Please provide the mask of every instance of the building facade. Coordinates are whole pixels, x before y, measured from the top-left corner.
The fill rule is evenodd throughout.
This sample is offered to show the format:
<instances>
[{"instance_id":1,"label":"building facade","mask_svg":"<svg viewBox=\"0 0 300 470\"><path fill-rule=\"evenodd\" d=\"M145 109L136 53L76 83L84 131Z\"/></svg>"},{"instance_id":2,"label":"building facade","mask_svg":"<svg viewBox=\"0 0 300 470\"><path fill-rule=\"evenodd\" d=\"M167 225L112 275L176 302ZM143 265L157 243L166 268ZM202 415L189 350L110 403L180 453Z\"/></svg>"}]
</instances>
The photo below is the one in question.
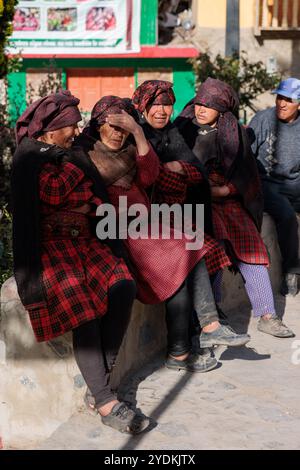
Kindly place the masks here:
<instances>
[{"instance_id":1,"label":"building facade","mask_svg":"<svg viewBox=\"0 0 300 470\"><path fill-rule=\"evenodd\" d=\"M70 54L66 53L52 54L51 52L40 54L38 47L36 52L29 54L23 53L22 70L10 74L8 78L9 85L8 90L11 116L14 121L25 108L29 94L38 96L38 90L41 83L46 80L50 70L56 68L62 79L63 86L68 89L81 100L80 107L82 112L88 114L94 104L102 96L109 94L118 95L122 97L131 97L134 90L144 80L152 78L162 78L174 82L174 89L177 99L174 109L174 115L177 115L189 99L193 96L195 81L191 66L188 62L189 58L197 56L198 52L196 48L190 45L172 45L158 46L158 0L141 0L140 19L140 48L139 52L122 53L118 52L102 53L100 49L88 55L82 55L79 50ZM20 107L15 105L16 100L20 103ZM129 0L123 0L126 4Z\"/></svg>"},{"instance_id":2,"label":"building facade","mask_svg":"<svg viewBox=\"0 0 300 470\"><path fill-rule=\"evenodd\" d=\"M270 73L277 71L285 76L294 76L300 79L300 0L239 0L240 16L240 51L246 51L250 61L262 61ZM195 20L197 25L197 32L192 39L192 43L202 51L207 50L214 55L218 53L225 54L226 8L226 0L195 0L193 3ZM272 104L274 100L268 93L259 99L258 106L262 107Z\"/></svg>"}]
</instances>

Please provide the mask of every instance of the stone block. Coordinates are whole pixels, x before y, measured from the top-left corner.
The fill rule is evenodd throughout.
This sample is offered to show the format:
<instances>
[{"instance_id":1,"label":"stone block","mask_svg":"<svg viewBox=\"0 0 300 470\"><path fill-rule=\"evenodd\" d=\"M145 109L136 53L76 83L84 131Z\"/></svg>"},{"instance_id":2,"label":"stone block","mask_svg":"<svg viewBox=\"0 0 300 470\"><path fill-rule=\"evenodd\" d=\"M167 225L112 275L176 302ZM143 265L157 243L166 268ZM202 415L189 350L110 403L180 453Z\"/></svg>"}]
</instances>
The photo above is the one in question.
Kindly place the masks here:
<instances>
[{"instance_id":1,"label":"stone block","mask_svg":"<svg viewBox=\"0 0 300 470\"><path fill-rule=\"evenodd\" d=\"M37 343L32 331L28 315L20 302L14 278L10 278L3 285L1 291L0 354L0 435L6 448L25 448L49 436L77 410L82 409L85 384L73 357L71 332L48 343ZM166 333L164 309L163 305L147 306L135 301L130 323L120 351L112 379L112 384L117 385L127 373L144 365L166 345ZM281 262L274 223L269 216L265 214L263 224L262 235L270 255L271 263L270 274L274 292L278 293L281 276ZM223 285L223 296L222 309L231 310L250 302L247 298L241 277L225 271Z\"/></svg>"},{"instance_id":2,"label":"stone block","mask_svg":"<svg viewBox=\"0 0 300 470\"><path fill-rule=\"evenodd\" d=\"M74 359L72 347L72 337L71 332L48 343L37 343L30 324L29 317L19 299L14 278L10 278L3 285L1 291L0 357L0 432L5 448L26 448L49 436L76 411L82 408L86 386ZM112 379L113 385L117 385L129 371L141 367L153 355L157 354L165 345L166 334L163 305L146 306L136 301L127 333L122 344Z\"/></svg>"}]
</instances>

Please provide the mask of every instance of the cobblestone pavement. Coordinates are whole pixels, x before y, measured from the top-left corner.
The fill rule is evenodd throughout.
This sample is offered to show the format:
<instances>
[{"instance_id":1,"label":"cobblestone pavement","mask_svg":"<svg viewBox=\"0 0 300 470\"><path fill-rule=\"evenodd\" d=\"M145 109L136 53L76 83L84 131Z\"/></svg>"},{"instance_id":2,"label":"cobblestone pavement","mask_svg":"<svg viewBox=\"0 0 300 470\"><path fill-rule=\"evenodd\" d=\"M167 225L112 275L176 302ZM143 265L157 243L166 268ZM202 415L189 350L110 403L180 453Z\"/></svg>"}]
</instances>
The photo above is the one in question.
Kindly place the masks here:
<instances>
[{"instance_id":1,"label":"cobblestone pavement","mask_svg":"<svg viewBox=\"0 0 300 470\"><path fill-rule=\"evenodd\" d=\"M102 425L99 417L94 417L83 411L72 416L70 420L61 426L45 441L39 445L39 449L104 449L108 450L125 449L165 450L176 449L188 450L217 449L300 449L300 295L295 298L289 298L285 307L284 322L296 332L296 337L291 339L278 339L256 331L256 320L251 319L248 329L252 339L245 348L218 348L215 353L221 364L217 369L204 374L193 374L182 371L172 371L163 367L163 358L159 358L121 386L121 395L134 404L152 419L152 427L150 431L134 437L122 434ZM245 307L243 311L232 313L230 317L233 325L241 331L245 331L249 320L249 313ZM284 310L282 297L278 308Z\"/></svg>"}]
</instances>

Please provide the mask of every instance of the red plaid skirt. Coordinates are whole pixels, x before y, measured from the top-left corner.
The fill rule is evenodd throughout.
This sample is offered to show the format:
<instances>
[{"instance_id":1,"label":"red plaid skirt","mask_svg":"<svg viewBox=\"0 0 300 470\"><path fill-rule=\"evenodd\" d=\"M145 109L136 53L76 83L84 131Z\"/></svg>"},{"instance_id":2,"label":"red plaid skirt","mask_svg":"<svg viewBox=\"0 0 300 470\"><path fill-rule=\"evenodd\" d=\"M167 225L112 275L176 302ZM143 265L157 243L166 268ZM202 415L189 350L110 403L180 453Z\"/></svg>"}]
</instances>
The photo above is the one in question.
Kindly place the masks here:
<instances>
[{"instance_id":1,"label":"red plaid skirt","mask_svg":"<svg viewBox=\"0 0 300 470\"><path fill-rule=\"evenodd\" d=\"M38 308L29 310L30 319L37 341L47 341L71 330L83 323L103 316L107 310L107 294L110 287L120 280L133 280L124 261L114 256L108 247L100 243L97 239L83 238L73 239L45 240L42 247L42 264L43 268L42 279L47 304L47 308Z\"/></svg>"},{"instance_id":2,"label":"red plaid skirt","mask_svg":"<svg viewBox=\"0 0 300 470\"><path fill-rule=\"evenodd\" d=\"M237 199L224 199L221 203L213 203L213 221L215 236L216 240L225 240L230 243L231 247L236 258L241 261L250 264L269 265L269 260L267 251L263 241L252 219Z\"/></svg>"},{"instance_id":3,"label":"red plaid skirt","mask_svg":"<svg viewBox=\"0 0 300 470\"><path fill-rule=\"evenodd\" d=\"M171 239L142 239L134 240L129 238L124 241L128 251L132 265L132 269L138 290L137 296L140 301L146 304L152 304L159 303L172 296L185 280L188 275L198 262L204 257L207 267L209 273L212 274L225 267L231 265L231 263L224 250L217 242L205 234L204 244L201 249L195 250L186 250L186 244L189 240L185 238L179 239L169 238Z\"/></svg>"}]
</instances>

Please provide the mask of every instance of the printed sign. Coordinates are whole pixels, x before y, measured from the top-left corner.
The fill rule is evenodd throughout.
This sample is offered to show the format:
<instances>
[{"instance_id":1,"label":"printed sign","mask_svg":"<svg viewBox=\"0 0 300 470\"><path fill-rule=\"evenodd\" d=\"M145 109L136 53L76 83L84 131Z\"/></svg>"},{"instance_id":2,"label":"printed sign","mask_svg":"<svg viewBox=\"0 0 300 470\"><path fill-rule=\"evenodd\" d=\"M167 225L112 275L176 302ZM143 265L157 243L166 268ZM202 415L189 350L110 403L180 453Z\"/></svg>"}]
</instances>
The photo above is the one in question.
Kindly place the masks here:
<instances>
[{"instance_id":1,"label":"printed sign","mask_svg":"<svg viewBox=\"0 0 300 470\"><path fill-rule=\"evenodd\" d=\"M17 5L13 22L14 31L10 43L10 52L22 52L22 54L49 54L53 55L66 54L103 54L139 52L140 48L139 38L140 34L140 0L20 0Z\"/></svg>"}]
</instances>

